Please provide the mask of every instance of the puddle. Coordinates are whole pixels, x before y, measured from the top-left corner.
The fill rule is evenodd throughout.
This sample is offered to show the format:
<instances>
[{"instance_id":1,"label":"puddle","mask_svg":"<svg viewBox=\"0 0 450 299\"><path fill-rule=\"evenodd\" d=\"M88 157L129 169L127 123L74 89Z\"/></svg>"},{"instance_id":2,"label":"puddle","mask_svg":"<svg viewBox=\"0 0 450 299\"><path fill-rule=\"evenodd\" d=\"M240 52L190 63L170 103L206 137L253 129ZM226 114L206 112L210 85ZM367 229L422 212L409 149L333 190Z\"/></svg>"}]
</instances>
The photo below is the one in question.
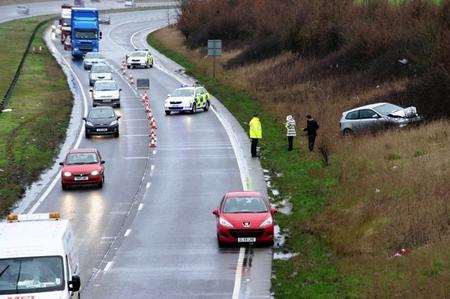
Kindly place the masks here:
<instances>
[{"instance_id":1,"label":"puddle","mask_svg":"<svg viewBox=\"0 0 450 299\"><path fill-rule=\"evenodd\" d=\"M298 253L287 253L279 252L275 252L273 258L275 260L288 260L298 255Z\"/></svg>"}]
</instances>

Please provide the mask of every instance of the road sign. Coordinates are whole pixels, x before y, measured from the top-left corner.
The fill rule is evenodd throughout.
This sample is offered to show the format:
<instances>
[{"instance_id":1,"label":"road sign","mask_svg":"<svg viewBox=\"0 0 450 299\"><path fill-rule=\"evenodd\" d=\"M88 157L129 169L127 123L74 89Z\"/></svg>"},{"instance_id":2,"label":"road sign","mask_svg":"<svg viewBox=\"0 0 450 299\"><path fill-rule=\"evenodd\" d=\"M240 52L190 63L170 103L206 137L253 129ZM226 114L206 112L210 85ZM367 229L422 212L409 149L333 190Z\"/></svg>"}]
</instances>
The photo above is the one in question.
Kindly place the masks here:
<instances>
[{"instance_id":1,"label":"road sign","mask_svg":"<svg viewBox=\"0 0 450 299\"><path fill-rule=\"evenodd\" d=\"M136 81L136 85L137 89L142 90L146 90L150 89L150 83L149 79L145 78L137 78Z\"/></svg>"},{"instance_id":2,"label":"road sign","mask_svg":"<svg viewBox=\"0 0 450 299\"><path fill-rule=\"evenodd\" d=\"M222 54L222 40L214 39L210 39L212 40L208 40L207 47L208 45L208 56L221 56Z\"/></svg>"}]
</instances>

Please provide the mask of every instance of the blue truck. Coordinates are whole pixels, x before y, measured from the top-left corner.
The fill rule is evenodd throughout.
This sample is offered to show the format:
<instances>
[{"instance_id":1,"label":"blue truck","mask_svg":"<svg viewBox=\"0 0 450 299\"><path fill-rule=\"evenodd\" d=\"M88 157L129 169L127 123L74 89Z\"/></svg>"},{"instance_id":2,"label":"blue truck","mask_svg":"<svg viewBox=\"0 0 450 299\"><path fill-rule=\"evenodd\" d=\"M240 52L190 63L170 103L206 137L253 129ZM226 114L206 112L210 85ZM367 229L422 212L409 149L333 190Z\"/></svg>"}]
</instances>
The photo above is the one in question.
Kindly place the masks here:
<instances>
[{"instance_id":1,"label":"blue truck","mask_svg":"<svg viewBox=\"0 0 450 299\"><path fill-rule=\"evenodd\" d=\"M90 52L99 52L99 41L101 38L101 34L99 26L98 16L99 14L97 9L93 8L77 8L73 7L71 14L71 42L72 54L73 58L82 58L85 53Z\"/></svg>"}]
</instances>

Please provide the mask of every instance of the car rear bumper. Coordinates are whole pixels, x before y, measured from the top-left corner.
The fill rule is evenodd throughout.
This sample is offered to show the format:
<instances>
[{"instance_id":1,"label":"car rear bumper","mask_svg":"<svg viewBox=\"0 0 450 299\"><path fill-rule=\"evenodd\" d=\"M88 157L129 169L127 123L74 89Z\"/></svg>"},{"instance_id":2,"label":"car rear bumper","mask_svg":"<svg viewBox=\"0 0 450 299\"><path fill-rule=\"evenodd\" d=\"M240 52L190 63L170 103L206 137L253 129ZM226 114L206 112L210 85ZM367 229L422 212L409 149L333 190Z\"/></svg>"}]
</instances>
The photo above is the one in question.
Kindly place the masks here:
<instances>
[{"instance_id":1,"label":"car rear bumper","mask_svg":"<svg viewBox=\"0 0 450 299\"><path fill-rule=\"evenodd\" d=\"M120 104L120 99L93 99L93 103L100 106L100 105L109 106L115 106L119 104Z\"/></svg>"},{"instance_id":2,"label":"car rear bumper","mask_svg":"<svg viewBox=\"0 0 450 299\"><path fill-rule=\"evenodd\" d=\"M274 238L274 229L272 225L271 227L254 229L230 229L222 227L218 227L217 234L218 232L218 238L221 243L227 245L246 244L250 243L253 244L266 244L270 245L273 244ZM241 242L240 238L253 238L256 240L253 242Z\"/></svg>"}]
</instances>

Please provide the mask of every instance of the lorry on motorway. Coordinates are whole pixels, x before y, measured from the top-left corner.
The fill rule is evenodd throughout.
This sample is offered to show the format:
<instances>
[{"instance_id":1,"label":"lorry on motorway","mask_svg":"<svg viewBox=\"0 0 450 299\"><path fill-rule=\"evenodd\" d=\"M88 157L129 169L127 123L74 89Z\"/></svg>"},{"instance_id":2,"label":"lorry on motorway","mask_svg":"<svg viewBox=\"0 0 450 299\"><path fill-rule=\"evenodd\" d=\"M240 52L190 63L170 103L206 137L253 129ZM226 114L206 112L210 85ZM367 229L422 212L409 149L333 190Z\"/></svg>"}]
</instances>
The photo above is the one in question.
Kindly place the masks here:
<instances>
[{"instance_id":1,"label":"lorry on motorway","mask_svg":"<svg viewBox=\"0 0 450 299\"><path fill-rule=\"evenodd\" d=\"M97 9L93 8L72 8L71 19L71 42L72 56L75 58L80 58L88 52L99 52L99 40L101 39L101 35L98 18L99 14Z\"/></svg>"},{"instance_id":2,"label":"lorry on motorway","mask_svg":"<svg viewBox=\"0 0 450 299\"><path fill-rule=\"evenodd\" d=\"M61 15L59 20L59 24L61 29L61 33L60 38L62 45L65 41L68 36L70 36L71 30L71 15L72 5L68 4L62 4L61 7Z\"/></svg>"},{"instance_id":3,"label":"lorry on motorway","mask_svg":"<svg viewBox=\"0 0 450 299\"><path fill-rule=\"evenodd\" d=\"M81 283L78 273L79 269L77 257L75 250L74 237L71 230L69 221L60 219L59 213L45 213L43 214L9 214L5 222L0 222L0 299L19 298L78 298Z\"/></svg>"}]
</instances>

